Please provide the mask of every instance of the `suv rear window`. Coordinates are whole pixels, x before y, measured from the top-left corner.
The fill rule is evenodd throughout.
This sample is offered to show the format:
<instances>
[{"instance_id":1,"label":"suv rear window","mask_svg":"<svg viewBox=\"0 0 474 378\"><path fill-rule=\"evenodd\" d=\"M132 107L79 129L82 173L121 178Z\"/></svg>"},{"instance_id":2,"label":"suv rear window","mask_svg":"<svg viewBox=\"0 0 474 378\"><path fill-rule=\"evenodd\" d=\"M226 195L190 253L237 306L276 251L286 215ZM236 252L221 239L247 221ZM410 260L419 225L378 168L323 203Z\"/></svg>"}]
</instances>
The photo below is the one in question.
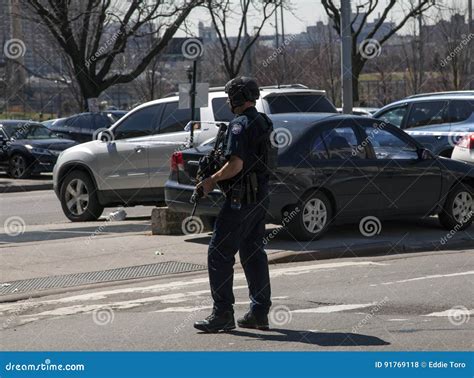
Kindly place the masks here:
<instances>
[{"instance_id":1,"label":"suv rear window","mask_svg":"<svg viewBox=\"0 0 474 378\"><path fill-rule=\"evenodd\" d=\"M284 95L277 95L265 97L270 109L270 113L274 114L283 113L306 113L310 112L333 113L337 113L337 111L333 104L323 95L313 94L286 94Z\"/></svg>"},{"instance_id":2,"label":"suv rear window","mask_svg":"<svg viewBox=\"0 0 474 378\"><path fill-rule=\"evenodd\" d=\"M216 98L212 99L212 107L214 115L214 118L216 122L229 122L235 117L227 103L227 97L218 97L220 98Z\"/></svg>"},{"instance_id":3,"label":"suv rear window","mask_svg":"<svg viewBox=\"0 0 474 378\"><path fill-rule=\"evenodd\" d=\"M452 100L450 102L448 114L448 122L455 123L464 121L469 118L474 110L474 101L464 100Z\"/></svg>"}]
</instances>

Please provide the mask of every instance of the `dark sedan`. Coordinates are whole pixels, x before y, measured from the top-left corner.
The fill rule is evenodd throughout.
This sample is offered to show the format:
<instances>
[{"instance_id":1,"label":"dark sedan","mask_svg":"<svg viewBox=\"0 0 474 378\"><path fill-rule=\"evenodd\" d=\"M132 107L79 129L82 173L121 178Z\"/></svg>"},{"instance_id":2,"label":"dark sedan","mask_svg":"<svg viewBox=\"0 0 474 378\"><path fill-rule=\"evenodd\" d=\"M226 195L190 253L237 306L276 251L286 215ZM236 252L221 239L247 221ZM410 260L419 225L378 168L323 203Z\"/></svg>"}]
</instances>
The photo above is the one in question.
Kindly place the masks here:
<instances>
[{"instance_id":1,"label":"dark sedan","mask_svg":"<svg viewBox=\"0 0 474 378\"><path fill-rule=\"evenodd\" d=\"M53 131L62 135L66 138L82 143L93 140L95 135L100 131L108 128L127 113L127 111L115 110L111 110L97 113L91 113L89 112L77 114L69 117L56 119L51 121L45 121L43 124Z\"/></svg>"},{"instance_id":2,"label":"dark sedan","mask_svg":"<svg viewBox=\"0 0 474 378\"><path fill-rule=\"evenodd\" d=\"M474 168L468 164L436 156L400 129L383 121L357 116L310 114L283 114L272 116L276 135L283 144L279 146L278 167L271 181L269 222L281 223L299 240L310 240L320 237L331 223L344 223L369 219L420 218L438 214L441 225L450 230L467 228L472 223L473 210ZM166 203L174 211L191 212L189 200L194 186L198 159L212 147L210 143L197 148L178 152L172 156L170 177L165 188ZM222 201L222 194L215 190L199 205L198 214L208 217L216 216Z\"/></svg>"},{"instance_id":3,"label":"dark sedan","mask_svg":"<svg viewBox=\"0 0 474 378\"><path fill-rule=\"evenodd\" d=\"M51 172L55 164L60 153L64 150L77 144L75 141L60 138L53 132L41 124L30 121L18 120L0 120L0 167L7 171L11 177L20 179L27 178L32 174L44 172Z\"/></svg>"}]
</instances>

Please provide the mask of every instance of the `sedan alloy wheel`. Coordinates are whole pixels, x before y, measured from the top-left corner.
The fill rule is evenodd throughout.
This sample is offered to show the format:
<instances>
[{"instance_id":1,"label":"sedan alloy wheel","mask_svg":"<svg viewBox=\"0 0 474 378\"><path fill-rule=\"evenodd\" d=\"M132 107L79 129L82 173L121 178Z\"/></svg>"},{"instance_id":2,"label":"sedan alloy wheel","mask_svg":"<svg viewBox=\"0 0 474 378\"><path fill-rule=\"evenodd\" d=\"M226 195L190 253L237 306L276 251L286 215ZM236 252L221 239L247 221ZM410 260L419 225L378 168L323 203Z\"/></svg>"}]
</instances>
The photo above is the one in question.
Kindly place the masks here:
<instances>
[{"instance_id":1,"label":"sedan alloy wheel","mask_svg":"<svg viewBox=\"0 0 474 378\"><path fill-rule=\"evenodd\" d=\"M322 231L326 225L327 221L327 210L326 206L323 201L318 198L313 198L306 202L303 211L303 223L306 229L311 233L317 233Z\"/></svg>"}]
</instances>

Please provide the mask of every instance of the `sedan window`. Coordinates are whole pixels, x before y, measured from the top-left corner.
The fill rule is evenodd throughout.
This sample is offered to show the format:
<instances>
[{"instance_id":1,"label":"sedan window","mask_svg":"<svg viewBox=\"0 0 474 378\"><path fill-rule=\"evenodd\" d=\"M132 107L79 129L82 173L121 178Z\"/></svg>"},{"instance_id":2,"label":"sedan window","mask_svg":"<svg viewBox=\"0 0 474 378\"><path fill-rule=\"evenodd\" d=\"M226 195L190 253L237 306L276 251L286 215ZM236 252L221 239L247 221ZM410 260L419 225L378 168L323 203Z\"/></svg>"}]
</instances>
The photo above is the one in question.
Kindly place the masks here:
<instances>
[{"instance_id":1,"label":"sedan window","mask_svg":"<svg viewBox=\"0 0 474 378\"><path fill-rule=\"evenodd\" d=\"M403 106L389 109L377 117L377 118L382 120L385 122L390 123L399 127L401 127L404 118L408 108L406 105Z\"/></svg>"},{"instance_id":2,"label":"sedan window","mask_svg":"<svg viewBox=\"0 0 474 378\"><path fill-rule=\"evenodd\" d=\"M78 128L88 130L92 129L93 125L93 118L91 114L82 114L71 118L67 121L66 126Z\"/></svg>"},{"instance_id":3,"label":"sedan window","mask_svg":"<svg viewBox=\"0 0 474 378\"><path fill-rule=\"evenodd\" d=\"M422 101L424 102L414 103L412 106L407 124L407 128L414 128L423 126L447 123L447 108L448 104L447 101Z\"/></svg>"},{"instance_id":4,"label":"sedan window","mask_svg":"<svg viewBox=\"0 0 474 378\"><path fill-rule=\"evenodd\" d=\"M402 139L388 130L381 127L374 128L372 127L366 127L365 130L368 136L368 139L372 145L377 159L418 159L418 154L416 146Z\"/></svg>"},{"instance_id":5,"label":"sedan window","mask_svg":"<svg viewBox=\"0 0 474 378\"><path fill-rule=\"evenodd\" d=\"M339 160L344 159L355 159L366 158L366 149L358 147L357 138L352 127L338 127L333 129L322 131L314 141L311 152L314 157L320 159L326 159L326 158Z\"/></svg>"}]
</instances>

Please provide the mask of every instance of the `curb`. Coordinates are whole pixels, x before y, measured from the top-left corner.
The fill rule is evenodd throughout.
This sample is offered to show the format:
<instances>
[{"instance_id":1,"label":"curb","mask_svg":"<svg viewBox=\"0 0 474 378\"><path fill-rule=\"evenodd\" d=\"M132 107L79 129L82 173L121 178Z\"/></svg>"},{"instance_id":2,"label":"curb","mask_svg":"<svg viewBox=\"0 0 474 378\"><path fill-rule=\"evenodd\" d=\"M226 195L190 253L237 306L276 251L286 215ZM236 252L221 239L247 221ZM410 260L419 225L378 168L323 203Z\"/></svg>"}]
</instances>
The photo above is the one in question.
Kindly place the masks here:
<instances>
[{"instance_id":1,"label":"curb","mask_svg":"<svg viewBox=\"0 0 474 378\"><path fill-rule=\"evenodd\" d=\"M53 188L53 184L51 181L50 183L46 183L29 185L21 186L23 185L15 185L0 187L0 194L7 193L27 192L32 191L48 190L52 190Z\"/></svg>"},{"instance_id":2,"label":"curb","mask_svg":"<svg viewBox=\"0 0 474 378\"><path fill-rule=\"evenodd\" d=\"M268 255L268 260L269 264L281 264L298 262L313 261L339 258L364 257L401 254L431 251L453 250L473 247L474 241L469 239L463 239L454 241L444 245L432 240L424 243L410 244L397 244L390 242L371 243L344 247L326 248L315 250L299 252L276 252Z\"/></svg>"}]
</instances>

